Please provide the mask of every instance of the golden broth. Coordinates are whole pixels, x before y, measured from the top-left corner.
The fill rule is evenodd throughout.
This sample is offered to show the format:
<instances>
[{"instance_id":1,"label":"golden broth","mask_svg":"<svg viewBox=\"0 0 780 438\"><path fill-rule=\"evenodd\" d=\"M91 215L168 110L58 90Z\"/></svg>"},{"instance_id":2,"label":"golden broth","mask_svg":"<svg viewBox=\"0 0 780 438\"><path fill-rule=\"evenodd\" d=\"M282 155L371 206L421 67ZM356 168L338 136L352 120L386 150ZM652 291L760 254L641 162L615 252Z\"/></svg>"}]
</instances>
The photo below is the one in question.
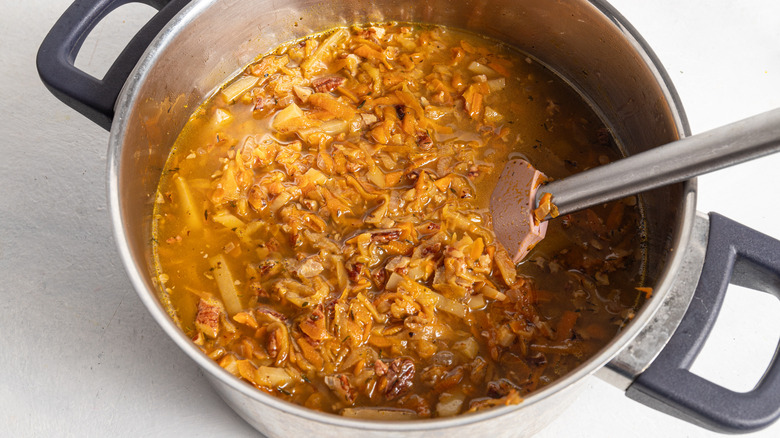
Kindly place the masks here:
<instances>
[{"instance_id":1,"label":"golden broth","mask_svg":"<svg viewBox=\"0 0 780 438\"><path fill-rule=\"evenodd\" d=\"M644 295L640 291L643 259L640 213L634 197L552 220L545 239L516 267L492 233L487 202L505 161L519 155L555 179L619 158L607 129L585 102L559 78L525 55L479 36L440 27L392 24L337 29L282 46L252 65L197 110L177 140L160 184L156 205L154 250L165 300L180 327L211 357L227 370L264 391L317 410L370 418L382 407L382 417L402 419L446 416L521 400L522 396L565 374L603 347L630 318Z\"/></svg>"}]
</instances>

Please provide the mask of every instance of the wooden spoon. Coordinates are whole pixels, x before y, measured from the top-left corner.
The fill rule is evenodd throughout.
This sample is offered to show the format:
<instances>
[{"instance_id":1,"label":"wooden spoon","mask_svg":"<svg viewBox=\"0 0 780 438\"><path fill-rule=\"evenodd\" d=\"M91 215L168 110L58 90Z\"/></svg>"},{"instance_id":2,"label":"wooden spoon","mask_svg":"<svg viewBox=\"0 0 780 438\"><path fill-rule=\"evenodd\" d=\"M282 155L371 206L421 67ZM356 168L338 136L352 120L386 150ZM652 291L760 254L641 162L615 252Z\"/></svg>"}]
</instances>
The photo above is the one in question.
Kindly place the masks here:
<instances>
[{"instance_id":1,"label":"wooden spoon","mask_svg":"<svg viewBox=\"0 0 780 438\"><path fill-rule=\"evenodd\" d=\"M514 263L521 261L535 245L545 237L548 219L663 186L683 181L696 176L780 151L780 109L775 109L731 124L689 137L558 180L545 183L547 177L526 161L517 158L507 163L491 196L490 207L495 235L510 253L515 250Z\"/></svg>"}]
</instances>

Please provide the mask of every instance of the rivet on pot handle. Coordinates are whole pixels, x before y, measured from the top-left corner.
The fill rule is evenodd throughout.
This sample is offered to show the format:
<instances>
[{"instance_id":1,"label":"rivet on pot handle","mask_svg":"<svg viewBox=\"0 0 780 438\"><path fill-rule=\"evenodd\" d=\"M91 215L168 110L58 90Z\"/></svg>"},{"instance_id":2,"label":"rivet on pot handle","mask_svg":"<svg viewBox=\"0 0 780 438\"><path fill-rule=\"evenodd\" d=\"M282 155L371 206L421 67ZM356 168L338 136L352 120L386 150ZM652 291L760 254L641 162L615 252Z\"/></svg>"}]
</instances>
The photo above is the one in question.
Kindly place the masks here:
<instances>
[{"instance_id":1,"label":"rivet on pot handle","mask_svg":"<svg viewBox=\"0 0 780 438\"><path fill-rule=\"evenodd\" d=\"M715 213L710 213L710 228L706 255L700 279L690 305L681 323L661 353L643 373L639 375L627 390L625 395L653 408L718 432L739 433L754 431L768 426L780 417L780 360L777 352L761 380L753 390L745 393L734 392L689 372L690 368L704 344L715 322L727 290L729 283L767 292L780 298L780 241L776 240Z\"/></svg>"},{"instance_id":2,"label":"rivet on pot handle","mask_svg":"<svg viewBox=\"0 0 780 438\"><path fill-rule=\"evenodd\" d=\"M105 129L109 131L114 114L114 105L127 78L151 41L176 13L187 4L190 0L76 0L63 14L43 41L37 55L37 66L40 77L48 89L59 99ZM98 23L110 13L119 7L131 3L144 3L159 10L136 34L117 58L102 79L96 78L76 68L74 64L77 55L85 39Z\"/></svg>"}]
</instances>

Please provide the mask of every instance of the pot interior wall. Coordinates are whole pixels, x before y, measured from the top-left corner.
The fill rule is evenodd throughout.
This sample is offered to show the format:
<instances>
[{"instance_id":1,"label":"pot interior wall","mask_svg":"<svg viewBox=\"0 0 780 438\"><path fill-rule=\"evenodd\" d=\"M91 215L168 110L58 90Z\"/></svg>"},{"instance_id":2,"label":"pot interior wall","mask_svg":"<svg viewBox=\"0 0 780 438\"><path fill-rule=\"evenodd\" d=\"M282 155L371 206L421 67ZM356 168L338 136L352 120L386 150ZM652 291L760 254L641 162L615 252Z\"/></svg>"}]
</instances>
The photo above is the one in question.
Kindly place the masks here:
<instances>
[{"instance_id":1,"label":"pot interior wall","mask_svg":"<svg viewBox=\"0 0 780 438\"><path fill-rule=\"evenodd\" d=\"M359 22L392 20L435 23L470 30L505 42L529 54L563 77L588 100L611 128L626 154L634 153L677 139L682 125L680 111L671 100L671 94L646 56L635 51L636 41L626 37L621 27L608 17L611 7L583 1L515 0L427 1L375 0L318 1L292 0L284 2L265 0L213 0L193 3L163 35L142 65L131 89L137 90L116 113L115 132L119 156L118 181L121 219L134 262L149 291L155 291L149 247L151 215L157 182L171 146L193 109L227 78L276 45L336 26ZM668 275L666 260L671 244L678 238L683 208L683 185L678 185L645 194L644 200L649 238L648 284Z\"/></svg>"}]
</instances>

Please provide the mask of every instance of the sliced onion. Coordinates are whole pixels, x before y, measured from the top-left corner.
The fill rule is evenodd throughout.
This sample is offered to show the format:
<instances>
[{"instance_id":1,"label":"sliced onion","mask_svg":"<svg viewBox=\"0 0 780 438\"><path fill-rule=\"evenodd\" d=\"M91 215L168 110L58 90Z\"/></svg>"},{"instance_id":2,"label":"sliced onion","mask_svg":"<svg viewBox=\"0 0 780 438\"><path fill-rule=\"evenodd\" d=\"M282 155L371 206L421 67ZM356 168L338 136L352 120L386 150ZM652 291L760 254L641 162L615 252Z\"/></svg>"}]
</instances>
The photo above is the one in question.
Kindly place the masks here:
<instances>
[{"instance_id":1,"label":"sliced onion","mask_svg":"<svg viewBox=\"0 0 780 438\"><path fill-rule=\"evenodd\" d=\"M232 102L245 92L255 86L260 78L255 76L244 76L233 82L221 91L227 102Z\"/></svg>"},{"instance_id":2,"label":"sliced onion","mask_svg":"<svg viewBox=\"0 0 780 438\"><path fill-rule=\"evenodd\" d=\"M476 61L474 61L466 68L470 71L478 75L495 76L497 75L496 71L489 67Z\"/></svg>"}]
</instances>

